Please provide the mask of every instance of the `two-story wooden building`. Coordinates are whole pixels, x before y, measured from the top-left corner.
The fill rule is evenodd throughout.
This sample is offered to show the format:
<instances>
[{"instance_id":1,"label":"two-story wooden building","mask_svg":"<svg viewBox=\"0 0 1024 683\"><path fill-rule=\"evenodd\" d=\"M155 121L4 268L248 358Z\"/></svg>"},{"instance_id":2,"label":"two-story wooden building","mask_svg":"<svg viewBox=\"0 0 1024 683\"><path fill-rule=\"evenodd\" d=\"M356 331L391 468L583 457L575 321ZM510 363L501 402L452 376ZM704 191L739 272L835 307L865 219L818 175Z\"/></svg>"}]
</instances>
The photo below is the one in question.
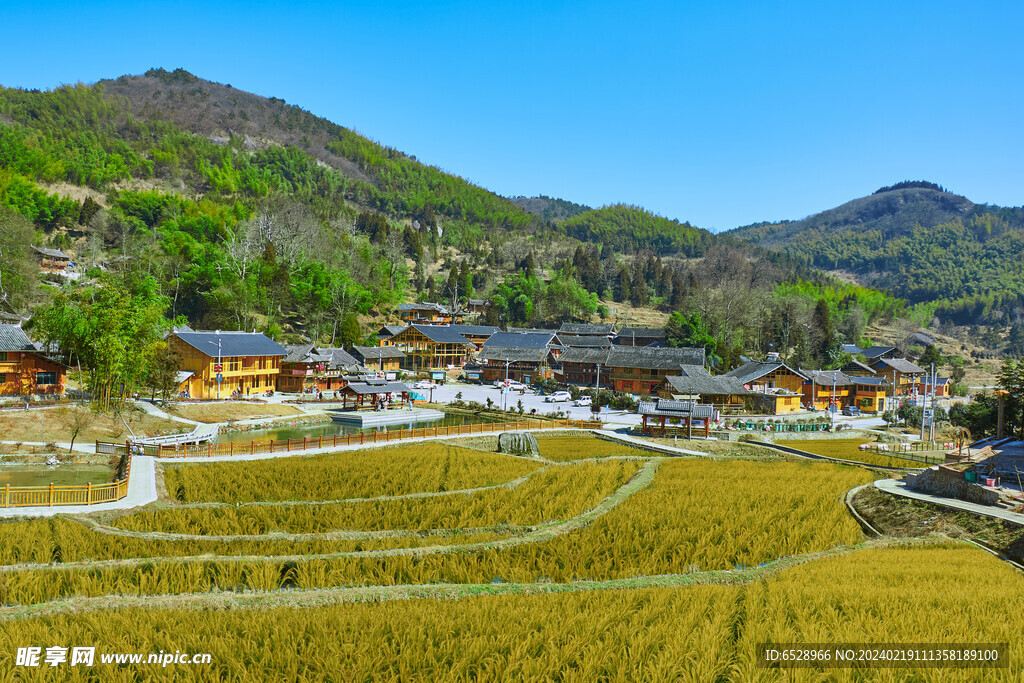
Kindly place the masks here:
<instances>
[{"instance_id":1,"label":"two-story wooden building","mask_svg":"<svg viewBox=\"0 0 1024 683\"><path fill-rule=\"evenodd\" d=\"M627 346L649 346L653 344L664 344L667 338L664 328L647 328L626 326L620 329L617 333L614 340L616 344Z\"/></svg>"},{"instance_id":2,"label":"two-story wooden building","mask_svg":"<svg viewBox=\"0 0 1024 683\"><path fill-rule=\"evenodd\" d=\"M463 313L443 304L428 302L419 302L411 304L402 304L398 306L398 313L401 320L408 324L449 324L462 322Z\"/></svg>"},{"instance_id":3,"label":"two-story wooden building","mask_svg":"<svg viewBox=\"0 0 1024 683\"><path fill-rule=\"evenodd\" d=\"M60 275L66 275L70 272L71 262L71 256L58 249L44 248L32 246L32 249L36 257L40 270L47 273L52 273Z\"/></svg>"},{"instance_id":4,"label":"two-story wooden building","mask_svg":"<svg viewBox=\"0 0 1024 683\"><path fill-rule=\"evenodd\" d=\"M735 377L719 376L712 376L704 366L690 365L680 367L679 374L667 375L656 391L658 397L680 401L692 401L713 405L718 408L726 408L735 409L742 408L746 399L751 393Z\"/></svg>"},{"instance_id":5,"label":"two-story wooden building","mask_svg":"<svg viewBox=\"0 0 1024 683\"><path fill-rule=\"evenodd\" d=\"M668 375L679 375L683 366L705 366L704 348L624 347L614 346L609 349L569 348L562 353L558 360L561 367L561 382L584 386L597 386L608 387L621 392L643 395L653 395Z\"/></svg>"},{"instance_id":6,"label":"two-story wooden building","mask_svg":"<svg viewBox=\"0 0 1024 683\"><path fill-rule=\"evenodd\" d=\"M343 376L361 370L359 361L342 349L330 347L320 347L310 344L284 346L288 354L281 362L281 370L276 379L277 390L282 392L299 393L336 390L344 386Z\"/></svg>"},{"instance_id":7,"label":"two-story wooden building","mask_svg":"<svg viewBox=\"0 0 1024 683\"><path fill-rule=\"evenodd\" d=\"M888 381L883 377L861 376L850 376L840 370L809 370L801 369L806 378L803 389L804 401L807 405L819 410L828 410L832 405L837 412L848 406L858 407L865 412L877 413L885 410L886 399L888 390Z\"/></svg>"},{"instance_id":8,"label":"two-story wooden building","mask_svg":"<svg viewBox=\"0 0 1024 683\"><path fill-rule=\"evenodd\" d=\"M189 398L206 399L241 397L276 390L277 378L281 370L281 361L289 355L286 349L261 333L237 331L199 331L175 329L167 338L169 347L182 357L180 392Z\"/></svg>"},{"instance_id":9,"label":"two-story wooden building","mask_svg":"<svg viewBox=\"0 0 1024 683\"><path fill-rule=\"evenodd\" d=\"M803 385L806 379L801 373L780 361L750 361L727 373L723 376L735 378L749 390L753 392L766 393L777 390L799 394L803 392Z\"/></svg>"},{"instance_id":10,"label":"two-story wooden building","mask_svg":"<svg viewBox=\"0 0 1024 683\"><path fill-rule=\"evenodd\" d=\"M887 383L891 386L892 396L897 398L915 395L919 384L926 371L912 362L904 358L887 358L883 357L869 363L877 376L884 377Z\"/></svg>"},{"instance_id":11,"label":"two-story wooden building","mask_svg":"<svg viewBox=\"0 0 1024 683\"><path fill-rule=\"evenodd\" d=\"M451 367L460 367L468 361L475 345L465 337L452 330L450 326L413 324L392 338L391 343L405 354L401 367L409 371L443 369Z\"/></svg>"},{"instance_id":12,"label":"two-story wooden building","mask_svg":"<svg viewBox=\"0 0 1024 683\"><path fill-rule=\"evenodd\" d=\"M366 369L384 374L388 379L394 379L399 371L402 361L405 357L405 353L396 346L389 345L387 346L375 347L353 346L352 354Z\"/></svg>"},{"instance_id":13,"label":"two-story wooden building","mask_svg":"<svg viewBox=\"0 0 1024 683\"><path fill-rule=\"evenodd\" d=\"M473 343L476 351L479 351L483 346L493 335L501 332L500 328L494 326L476 325L453 324L448 327Z\"/></svg>"},{"instance_id":14,"label":"two-story wooden building","mask_svg":"<svg viewBox=\"0 0 1024 683\"><path fill-rule=\"evenodd\" d=\"M528 384L534 381L551 378L553 374L552 368L554 335L550 333L524 333L500 332L491 336L478 355L478 359L483 362L479 369L483 381L490 382L506 378Z\"/></svg>"},{"instance_id":15,"label":"two-story wooden building","mask_svg":"<svg viewBox=\"0 0 1024 683\"><path fill-rule=\"evenodd\" d=\"M0 396L60 395L64 393L66 382L66 366L57 360L44 353L32 343L20 325L0 324Z\"/></svg>"}]
</instances>

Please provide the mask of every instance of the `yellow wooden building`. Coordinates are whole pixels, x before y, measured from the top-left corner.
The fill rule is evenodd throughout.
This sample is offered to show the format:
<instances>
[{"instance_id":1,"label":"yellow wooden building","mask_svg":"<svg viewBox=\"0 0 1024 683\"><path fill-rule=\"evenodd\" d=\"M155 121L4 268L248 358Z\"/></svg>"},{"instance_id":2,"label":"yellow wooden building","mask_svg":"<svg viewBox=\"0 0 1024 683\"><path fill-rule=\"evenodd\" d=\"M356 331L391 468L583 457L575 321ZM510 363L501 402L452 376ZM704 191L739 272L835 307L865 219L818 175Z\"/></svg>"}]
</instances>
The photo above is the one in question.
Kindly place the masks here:
<instances>
[{"instance_id":1,"label":"yellow wooden building","mask_svg":"<svg viewBox=\"0 0 1024 683\"><path fill-rule=\"evenodd\" d=\"M19 325L0 325L0 396L59 395L65 393L66 369L64 365L47 357L35 347Z\"/></svg>"},{"instance_id":2,"label":"yellow wooden building","mask_svg":"<svg viewBox=\"0 0 1024 683\"><path fill-rule=\"evenodd\" d=\"M197 331L176 329L167 339L170 349L181 357L179 377L179 391L185 397L198 399L235 398L253 396L276 389L276 381L281 369L281 361L289 354L286 349L261 333L233 331Z\"/></svg>"},{"instance_id":3,"label":"yellow wooden building","mask_svg":"<svg viewBox=\"0 0 1024 683\"><path fill-rule=\"evenodd\" d=\"M796 370L779 361L750 361L723 376L736 378L751 391L763 393L775 390L782 390L793 393L803 393L804 376Z\"/></svg>"},{"instance_id":4,"label":"yellow wooden building","mask_svg":"<svg viewBox=\"0 0 1024 683\"><path fill-rule=\"evenodd\" d=\"M473 343L447 326L424 325L414 324L392 337L391 343L406 355L401 361L401 367L408 370L435 369L445 369L449 367L460 367L468 361L469 355L476 347Z\"/></svg>"}]
</instances>

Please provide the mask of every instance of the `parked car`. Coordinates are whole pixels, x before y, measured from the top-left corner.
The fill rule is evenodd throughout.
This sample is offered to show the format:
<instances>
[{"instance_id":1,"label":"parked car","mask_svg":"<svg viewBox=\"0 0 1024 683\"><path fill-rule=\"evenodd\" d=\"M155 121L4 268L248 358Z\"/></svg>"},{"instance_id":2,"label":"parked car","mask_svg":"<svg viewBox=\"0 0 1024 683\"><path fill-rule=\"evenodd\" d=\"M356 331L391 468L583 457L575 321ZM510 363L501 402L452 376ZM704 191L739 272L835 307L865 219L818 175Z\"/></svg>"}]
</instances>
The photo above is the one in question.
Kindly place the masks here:
<instances>
[{"instance_id":1,"label":"parked car","mask_svg":"<svg viewBox=\"0 0 1024 683\"><path fill-rule=\"evenodd\" d=\"M413 385L413 388L420 389L430 389L438 387L435 383L429 380L420 380Z\"/></svg>"},{"instance_id":2,"label":"parked car","mask_svg":"<svg viewBox=\"0 0 1024 683\"><path fill-rule=\"evenodd\" d=\"M571 394L567 391L557 391L545 398L546 402L563 402L571 400Z\"/></svg>"},{"instance_id":3,"label":"parked car","mask_svg":"<svg viewBox=\"0 0 1024 683\"><path fill-rule=\"evenodd\" d=\"M854 406L847 406L842 409L842 414L845 416L861 416L862 412L858 407Z\"/></svg>"},{"instance_id":4,"label":"parked car","mask_svg":"<svg viewBox=\"0 0 1024 683\"><path fill-rule=\"evenodd\" d=\"M588 406L592 405L592 396L582 396L576 400L575 403L576 406Z\"/></svg>"},{"instance_id":5,"label":"parked car","mask_svg":"<svg viewBox=\"0 0 1024 683\"><path fill-rule=\"evenodd\" d=\"M518 381L510 380L508 385L511 390L518 391L524 390L527 386L523 383Z\"/></svg>"}]
</instances>

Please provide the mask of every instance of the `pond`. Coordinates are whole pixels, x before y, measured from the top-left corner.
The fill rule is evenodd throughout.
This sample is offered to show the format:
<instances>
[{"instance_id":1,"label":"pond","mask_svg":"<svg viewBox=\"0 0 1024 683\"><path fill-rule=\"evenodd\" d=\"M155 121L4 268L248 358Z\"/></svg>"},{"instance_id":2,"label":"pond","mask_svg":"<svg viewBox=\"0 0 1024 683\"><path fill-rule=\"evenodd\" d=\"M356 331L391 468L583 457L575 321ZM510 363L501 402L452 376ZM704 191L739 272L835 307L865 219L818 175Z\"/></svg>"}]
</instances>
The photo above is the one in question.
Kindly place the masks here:
<instances>
[{"instance_id":1,"label":"pond","mask_svg":"<svg viewBox=\"0 0 1024 683\"><path fill-rule=\"evenodd\" d=\"M8 484L12 486L46 486L52 483L56 485L83 485L89 483L96 484L109 483L113 477L113 469L105 465L85 465L68 464L50 468L44 465L0 465L0 487Z\"/></svg>"},{"instance_id":2,"label":"pond","mask_svg":"<svg viewBox=\"0 0 1024 683\"><path fill-rule=\"evenodd\" d=\"M357 426L335 422L311 425L285 426L267 429L222 433L217 436L216 443L248 443L252 441L277 440L310 438L368 432L442 426L488 423L495 420L478 416L446 413L443 418L427 421L412 421L405 423L385 425L363 428Z\"/></svg>"}]
</instances>

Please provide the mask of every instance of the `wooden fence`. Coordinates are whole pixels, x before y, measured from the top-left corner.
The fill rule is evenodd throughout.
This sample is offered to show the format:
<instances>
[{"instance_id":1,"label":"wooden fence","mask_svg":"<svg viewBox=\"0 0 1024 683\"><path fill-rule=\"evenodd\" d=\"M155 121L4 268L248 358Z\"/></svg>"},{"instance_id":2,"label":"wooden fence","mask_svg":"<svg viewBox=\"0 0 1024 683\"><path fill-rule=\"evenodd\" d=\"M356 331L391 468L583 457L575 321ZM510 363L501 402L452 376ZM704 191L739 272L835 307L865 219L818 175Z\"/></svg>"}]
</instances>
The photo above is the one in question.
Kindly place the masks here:
<instances>
[{"instance_id":1,"label":"wooden fence","mask_svg":"<svg viewBox=\"0 0 1024 683\"><path fill-rule=\"evenodd\" d=\"M11 486L7 484L0 488L0 507L8 508L15 507L45 507L75 505L90 505L117 501L127 496L131 472L131 458L126 458L124 465L124 477L116 481L102 484L66 485L30 486ZM121 452L125 453L125 445L121 443Z\"/></svg>"},{"instance_id":2,"label":"wooden fence","mask_svg":"<svg viewBox=\"0 0 1024 683\"><path fill-rule=\"evenodd\" d=\"M323 448L379 443L395 442L414 438L475 435L517 430L560 429L599 429L603 424L599 421L527 419L513 422L498 422L367 432L353 434L310 437L299 439L255 441L240 443L189 445L150 445L133 446L144 454L163 458L208 457L283 453ZM126 445L101 442L97 442L97 452L123 453Z\"/></svg>"}]
</instances>

